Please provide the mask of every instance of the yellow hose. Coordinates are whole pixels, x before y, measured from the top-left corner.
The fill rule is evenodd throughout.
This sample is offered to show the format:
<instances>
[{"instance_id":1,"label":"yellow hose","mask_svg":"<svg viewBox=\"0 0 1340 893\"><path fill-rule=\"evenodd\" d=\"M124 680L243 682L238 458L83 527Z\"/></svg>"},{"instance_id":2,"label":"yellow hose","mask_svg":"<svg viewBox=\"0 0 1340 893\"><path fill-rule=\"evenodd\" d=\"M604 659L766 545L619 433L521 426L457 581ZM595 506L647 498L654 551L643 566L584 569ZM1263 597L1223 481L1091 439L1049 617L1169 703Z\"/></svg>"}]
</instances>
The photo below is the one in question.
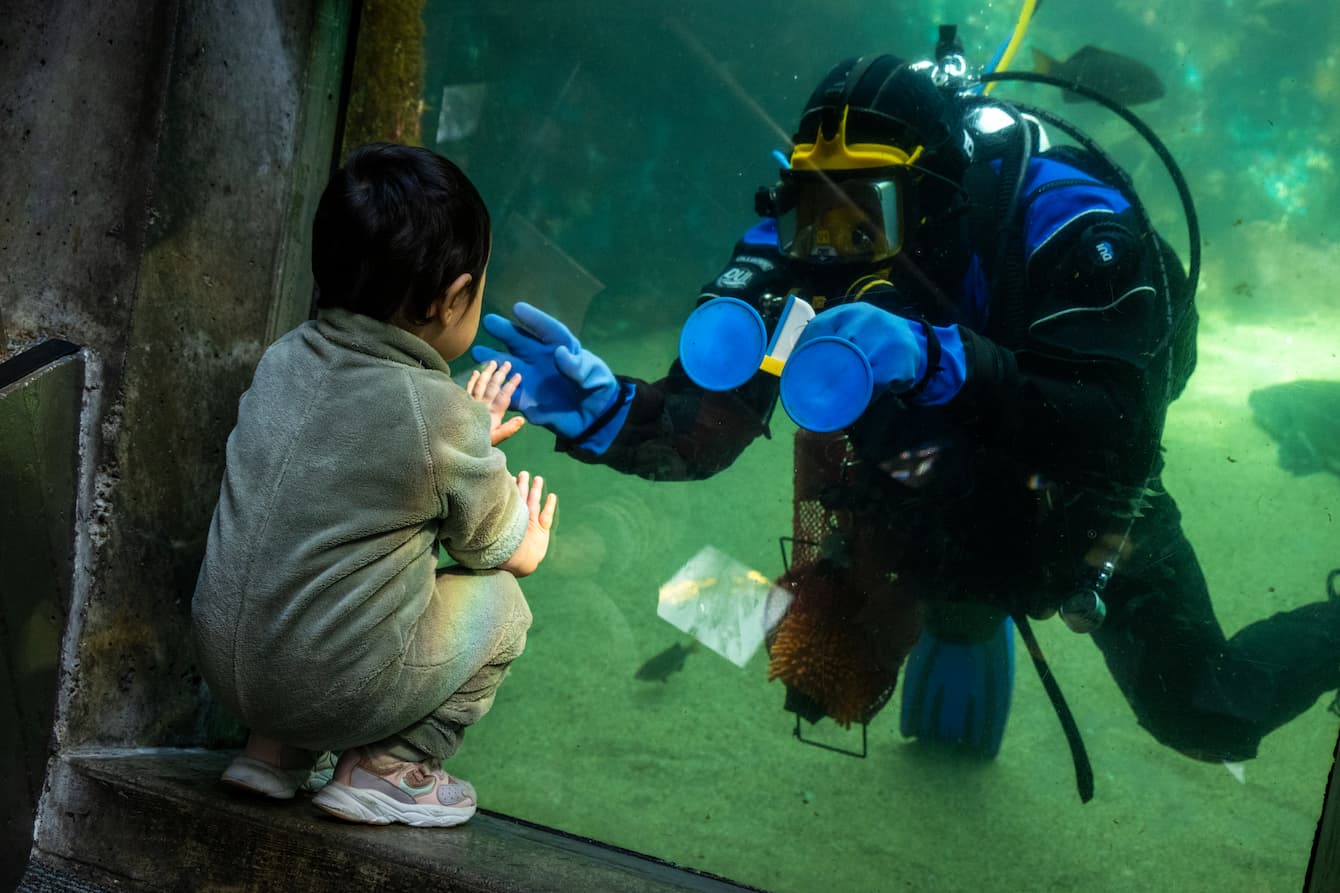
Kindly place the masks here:
<instances>
[{"instance_id":1,"label":"yellow hose","mask_svg":"<svg viewBox=\"0 0 1340 893\"><path fill-rule=\"evenodd\" d=\"M1001 72L1007 70L1022 41L1035 9L1039 0L1025 0L1024 4L1010 40L994 71ZM984 86L983 94L987 96L998 82L990 82Z\"/></svg>"}]
</instances>

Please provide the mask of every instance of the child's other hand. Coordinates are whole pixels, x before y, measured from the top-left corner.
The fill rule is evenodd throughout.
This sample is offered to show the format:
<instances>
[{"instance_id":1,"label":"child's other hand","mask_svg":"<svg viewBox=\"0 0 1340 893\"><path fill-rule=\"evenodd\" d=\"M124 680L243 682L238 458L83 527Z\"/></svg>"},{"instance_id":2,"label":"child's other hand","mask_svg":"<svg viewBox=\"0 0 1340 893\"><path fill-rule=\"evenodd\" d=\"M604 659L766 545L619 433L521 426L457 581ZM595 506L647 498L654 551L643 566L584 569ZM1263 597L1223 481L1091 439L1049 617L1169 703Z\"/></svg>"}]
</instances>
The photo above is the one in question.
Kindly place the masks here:
<instances>
[{"instance_id":1,"label":"child's other hand","mask_svg":"<svg viewBox=\"0 0 1340 893\"><path fill-rule=\"evenodd\" d=\"M470 396L488 407L491 419L491 443L495 446L515 434L525 423L524 417L517 415L504 423L503 418L510 404L511 398L522 380L519 373L508 379L512 363L504 361L501 366L491 360L481 369L473 370L465 387Z\"/></svg>"},{"instance_id":2,"label":"child's other hand","mask_svg":"<svg viewBox=\"0 0 1340 893\"><path fill-rule=\"evenodd\" d=\"M516 477L517 487L526 504L529 518L526 533L516 552L499 567L519 577L523 577L533 572L543 560L547 552L557 504L557 494L549 493L546 499L543 493L543 478L538 476L532 480L528 471L520 471Z\"/></svg>"},{"instance_id":3,"label":"child's other hand","mask_svg":"<svg viewBox=\"0 0 1340 893\"><path fill-rule=\"evenodd\" d=\"M532 480L529 472L521 471L515 476L519 492L526 501L529 517L529 527L536 528L547 537L552 527L557 505L557 495L551 492L545 498L543 493L544 479L537 475Z\"/></svg>"}]
</instances>

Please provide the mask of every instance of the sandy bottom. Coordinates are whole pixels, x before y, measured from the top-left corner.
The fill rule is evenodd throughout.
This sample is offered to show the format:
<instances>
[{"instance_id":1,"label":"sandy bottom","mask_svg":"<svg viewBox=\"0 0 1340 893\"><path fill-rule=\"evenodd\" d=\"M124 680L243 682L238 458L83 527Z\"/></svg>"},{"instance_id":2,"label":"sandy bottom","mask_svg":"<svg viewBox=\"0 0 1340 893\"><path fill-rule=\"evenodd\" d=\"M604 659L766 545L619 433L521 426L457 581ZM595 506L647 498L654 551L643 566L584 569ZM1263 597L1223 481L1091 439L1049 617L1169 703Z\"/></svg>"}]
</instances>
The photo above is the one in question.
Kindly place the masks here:
<instances>
[{"instance_id":1,"label":"sandy bottom","mask_svg":"<svg viewBox=\"0 0 1340 893\"><path fill-rule=\"evenodd\" d=\"M788 532L790 509L790 430L780 417L775 440L757 443L735 466L706 483L652 484L556 456L546 432L529 429L508 445L511 466L544 474L563 502L549 561L525 586L536 618L528 650L515 666L491 714L470 733L452 768L477 784L485 807L774 890L1134 890L1297 891L1302 884L1338 731L1324 701L1267 740L1241 781L1223 766L1198 763L1160 746L1138 726L1091 643L1054 621L1036 627L1081 727L1096 771L1096 798L1081 806L1063 734L1030 665L1019 662L1013 709L1001 754L991 763L907 741L898 734L896 700L869 726L869 757L857 760L796 742L779 683L768 684L763 654L742 670L702 649L663 684L633 679L643 661L685 636L656 616L657 588L704 545L713 545L771 577L781 569L777 537ZM1245 397L1254 388L1301 377L1338 378L1334 321L1306 319L1275 327L1252 327L1206 316L1201 329L1201 366L1169 420L1167 486L1179 501L1226 630L1323 597L1325 574L1339 563L1340 477L1292 477L1277 466L1274 443L1251 420ZM655 379L674 350L673 332L638 342L600 347L615 370ZM824 722L812 731L832 743L858 745L860 736Z\"/></svg>"}]
</instances>

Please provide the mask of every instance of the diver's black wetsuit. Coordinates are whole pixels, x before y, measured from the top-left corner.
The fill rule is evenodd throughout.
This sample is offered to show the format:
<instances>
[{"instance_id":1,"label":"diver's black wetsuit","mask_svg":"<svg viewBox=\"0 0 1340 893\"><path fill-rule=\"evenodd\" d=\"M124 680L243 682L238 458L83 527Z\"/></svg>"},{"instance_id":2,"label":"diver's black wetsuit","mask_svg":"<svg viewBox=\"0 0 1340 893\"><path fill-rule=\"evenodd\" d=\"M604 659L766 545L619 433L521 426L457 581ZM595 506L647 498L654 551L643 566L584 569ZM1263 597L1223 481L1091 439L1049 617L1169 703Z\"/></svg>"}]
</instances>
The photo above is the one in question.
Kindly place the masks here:
<instances>
[{"instance_id":1,"label":"diver's black wetsuit","mask_svg":"<svg viewBox=\"0 0 1340 893\"><path fill-rule=\"evenodd\" d=\"M1023 282L1007 307L986 283L999 256L969 213L925 226L888 275L894 287L864 296L887 309L922 315L936 325L960 324L970 370L962 391L945 407L911 406L888 394L877 400L847 433L860 460L850 468L846 494L864 524L878 525L901 556L894 570L924 597L990 603L1010 612L1055 609L1093 569L1095 546L1122 552L1105 595L1109 616L1093 637L1139 720L1159 741L1200 759L1239 760L1253 757L1261 739L1340 684L1340 604L1317 603L1253 624L1227 641L1215 617L1194 551L1182 533L1178 508L1160 484L1160 444L1167 405L1180 391L1195 362L1195 317L1180 264L1158 237L1137 238L1141 228L1130 209L1093 227L1086 221L1066 226L1028 255ZM639 382L627 421L612 445L599 457L559 442L578 458L651 479L703 479L729 465L754 438L766 432L777 394L776 379L763 374L733 393L709 393L692 384L677 363L656 383ZM753 303L772 329L786 294L802 280L767 237L745 236L723 275L704 287L699 301L726 294ZM847 283L809 283L808 293L842 294ZM1165 283L1154 252L1165 252Z\"/></svg>"}]
</instances>

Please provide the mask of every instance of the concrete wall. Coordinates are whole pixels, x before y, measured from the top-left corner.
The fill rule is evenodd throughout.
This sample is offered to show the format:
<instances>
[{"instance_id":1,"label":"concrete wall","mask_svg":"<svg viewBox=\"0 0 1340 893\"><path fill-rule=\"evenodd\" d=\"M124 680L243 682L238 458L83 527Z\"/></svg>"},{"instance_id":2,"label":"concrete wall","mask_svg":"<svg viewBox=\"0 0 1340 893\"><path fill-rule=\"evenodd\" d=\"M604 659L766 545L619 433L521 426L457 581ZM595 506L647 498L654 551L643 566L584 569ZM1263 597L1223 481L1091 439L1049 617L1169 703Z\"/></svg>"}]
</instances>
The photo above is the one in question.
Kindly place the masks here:
<instances>
[{"instance_id":1,"label":"concrete wall","mask_svg":"<svg viewBox=\"0 0 1340 893\"><path fill-rule=\"evenodd\" d=\"M223 733L211 729L188 643L190 595L219 482L223 449L238 399L265 344L306 316L310 298L307 235L312 205L329 172L351 3L347 0L125 0L100 4L55 0L9 0L0 32L0 142L6 147L0 209L0 361L48 338L62 338L87 348L76 528L56 735L58 746L196 744Z\"/></svg>"}]
</instances>

